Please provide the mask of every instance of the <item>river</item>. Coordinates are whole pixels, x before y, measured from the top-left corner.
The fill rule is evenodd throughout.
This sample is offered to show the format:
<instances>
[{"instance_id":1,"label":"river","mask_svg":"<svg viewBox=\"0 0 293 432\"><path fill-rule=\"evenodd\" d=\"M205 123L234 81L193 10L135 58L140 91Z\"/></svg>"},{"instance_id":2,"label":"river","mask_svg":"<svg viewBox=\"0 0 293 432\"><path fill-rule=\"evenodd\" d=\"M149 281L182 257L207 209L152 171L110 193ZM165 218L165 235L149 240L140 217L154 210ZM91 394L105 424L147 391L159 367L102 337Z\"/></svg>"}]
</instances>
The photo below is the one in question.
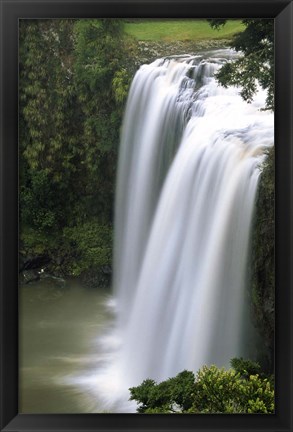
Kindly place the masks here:
<instances>
[{"instance_id":1,"label":"river","mask_svg":"<svg viewBox=\"0 0 293 432\"><path fill-rule=\"evenodd\" d=\"M19 413L82 413L99 411L99 400L94 388L94 382L92 378L97 368L107 361L101 345L100 335L105 334L105 329L110 329L113 320L111 309L112 301L108 291L104 289L93 289L85 288L77 280L70 280L63 284L51 279L44 280L20 287L19 303L20 313L20 337L19 370L20 377Z\"/></svg>"}]
</instances>

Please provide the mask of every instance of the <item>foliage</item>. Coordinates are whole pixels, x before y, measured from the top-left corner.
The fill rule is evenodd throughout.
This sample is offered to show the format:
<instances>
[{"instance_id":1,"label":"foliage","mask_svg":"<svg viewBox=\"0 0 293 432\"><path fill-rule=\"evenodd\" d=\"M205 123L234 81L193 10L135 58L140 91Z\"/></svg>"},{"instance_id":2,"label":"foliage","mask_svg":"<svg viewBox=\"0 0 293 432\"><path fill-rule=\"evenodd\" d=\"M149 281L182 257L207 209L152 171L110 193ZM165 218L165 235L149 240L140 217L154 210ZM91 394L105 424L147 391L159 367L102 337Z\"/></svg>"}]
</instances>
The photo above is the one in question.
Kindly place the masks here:
<instances>
[{"instance_id":1,"label":"foliage","mask_svg":"<svg viewBox=\"0 0 293 432\"><path fill-rule=\"evenodd\" d=\"M75 98L72 78L73 20L20 20L20 77L19 81L20 107L20 217L21 229L30 228L40 232L52 234L65 224L72 212L79 184L78 179L81 173L79 152L78 125L78 113L75 108Z\"/></svg>"},{"instance_id":2,"label":"foliage","mask_svg":"<svg viewBox=\"0 0 293 432\"><path fill-rule=\"evenodd\" d=\"M243 377L248 379L250 375L256 375L261 373L261 369L259 364L256 362L250 360L246 360L242 358L235 358L231 359L230 363L233 369Z\"/></svg>"},{"instance_id":3,"label":"foliage","mask_svg":"<svg viewBox=\"0 0 293 432\"><path fill-rule=\"evenodd\" d=\"M130 388L131 395L130 400L137 400L141 405L139 406L137 411L141 413L164 412L176 412L177 410L184 411L188 410L192 405L193 400L192 395L194 384L194 376L193 372L187 371L185 370L173 378L171 378L158 384L154 380L146 379L140 386L136 387Z\"/></svg>"},{"instance_id":4,"label":"foliage","mask_svg":"<svg viewBox=\"0 0 293 432\"><path fill-rule=\"evenodd\" d=\"M68 174L75 166L75 155L72 151L78 143L75 132L75 114L73 108L74 97L71 72L72 32L72 20L33 20L31 21L21 21L20 26L20 117L21 121L20 136L20 143L22 155L25 161L32 170L43 170L57 181L65 181Z\"/></svg>"},{"instance_id":5,"label":"foliage","mask_svg":"<svg viewBox=\"0 0 293 432\"><path fill-rule=\"evenodd\" d=\"M45 232L36 230L32 228L26 226L21 228L20 235L20 253L22 257L31 258L42 257L46 257L53 260L57 253L56 246L56 241L54 236L48 236Z\"/></svg>"},{"instance_id":6,"label":"foliage","mask_svg":"<svg viewBox=\"0 0 293 432\"><path fill-rule=\"evenodd\" d=\"M241 94L244 100L251 102L257 90L258 85L267 90L266 109L274 109L274 19L243 19L242 22L245 26L245 30L235 35L232 40L231 47L242 54L238 59L229 61L224 65L216 75L219 83L225 87L232 85L241 86ZM217 19L208 20L213 28L218 29L226 24L226 20Z\"/></svg>"},{"instance_id":7,"label":"foliage","mask_svg":"<svg viewBox=\"0 0 293 432\"><path fill-rule=\"evenodd\" d=\"M248 360L238 359L234 359L230 362L238 369L231 369L227 370L213 366L204 366L199 370L195 376L193 372L183 371L174 378L171 378L158 384L154 380L148 379L144 381L140 386L136 387L130 388L130 400L136 400L139 405L137 411L140 413L224 413L228 414L235 413L274 413L274 390L271 382L267 377L262 377L258 374L248 374L249 369L256 371L260 367L255 363Z\"/></svg>"},{"instance_id":8,"label":"foliage","mask_svg":"<svg viewBox=\"0 0 293 432\"><path fill-rule=\"evenodd\" d=\"M112 19L101 19L99 20L78 20L74 26L74 81L82 122L80 136L81 163L84 169L83 186L83 194L90 198L91 205L86 208L86 213L90 212L93 216L104 215L103 221L107 223L112 221L113 212L114 190L117 160L117 151L119 140L120 126L122 122L123 109L131 79L129 52L131 52L123 35L123 28L120 20ZM88 206L85 202L83 207Z\"/></svg>"},{"instance_id":9,"label":"foliage","mask_svg":"<svg viewBox=\"0 0 293 432\"><path fill-rule=\"evenodd\" d=\"M191 412L206 413L274 413L274 391L268 378L261 379L258 375L249 375L246 379L239 373L232 369L228 370L220 369L215 366L208 367L204 366L198 373L196 377L194 402Z\"/></svg>"},{"instance_id":10,"label":"foliage","mask_svg":"<svg viewBox=\"0 0 293 432\"><path fill-rule=\"evenodd\" d=\"M30 226L37 231L44 232L50 232L56 224L58 219L58 214L61 209L56 209L55 192L52 188L46 171L36 171L33 176L27 175L28 179L26 184L21 184L21 191L20 195L21 201L20 203L22 211L22 221L26 226Z\"/></svg>"},{"instance_id":11,"label":"foliage","mask_svg":"<svg viewBox=\"0 0 293 432\"><path fill-rule=\"evenodd\" d=\"M127 61L121 20L111 19L101 19L99 20L80 20L76 22L74 29L75 33L74 74L78 97L84 118L84 144L86 152L85 156L86 160L93 160L97 157L95 153L97 149L101 151L116 148L119 140L119 130L121 118L121 111L126 98L116 97L115 92L127 94L130 78L125 68ZM125 79L118 81L122 89L117 84L113 88L113 80L123 73ZM120 116L116 113L118 108ZM91 169L95 168L90 164Z\"/></svg>"},{"instance_id":12,"label":"foliage","mask_svg":"<svg viewBox=\"0 0 293 432\"><path fill-rule=\"evenodd\" d=\"M69 271L78 274L84 271L87 266L100 265L109 260L107 255L112 246L111 235L107 236L108 246L97 246L97 263L89 252L95 248L88 239L88 249L82 239L85 235L85 229L100 226L110 231L113 217L114 182L120 124L133 69L132 53L135 48L134 43L124 36L122 22L114 19L86 20L20 20L20 27L19 83L20 117L20 205L21 249L33 256L42 250L49 256L57 255L60 261L69 262L70 253L75 264L67 267ZM75 256L80 256L80 264L76 265ZM48 238L56 243L54 248Z\"/></svg>"},{"instance_id":13,"label":"foliage","mask_svg":"<svg viewBox=\"0 0 293 432\"><path fill-rule=\"evenodd\" d=\"M46 259L46 271L54 273L64 276L68 275L73 276L82 276L93 271L98 276L105 269L111 268L112 254L112 226L102 225L98 219L91 219L83 224L71 227L65 227L62 234L47 235L43 230L25 227L20 232L21 242L20 252L24 257L31 258L42 258Z\"/></svg>"},{"instance_id":14,"label":"foliage","mask_svg":"<svg viewBox=\"0 0 293 432\"><path fill-rule=\"evenodd\" d=\"M63 257L69 257L63 264L65 267L67 272L74 276L78 276L92 268L98 268L107 266L111 266L112 250L112 227L103 225L100 224L98 220L91 220L82 225L71 227L65 227L63 231Z\"/></svg>"},{"instance_id":15,"label":"foliage","mask_svg":"<svg viewBox=\"0 0 293 432\"><path fill-rule=\"evenodd\" d=\"M25 225L36 230L51 233L68 218L73 201L74 185L73 179L76 175L77 167L79 163L77 152L76 114L74 108L74 96L70 70L71 64L72 36L72 20L54 20L50 21L42 20L20 20L20 71L19 75L20 129L19 141L20 145L20 204L21 226ZM72 188L72 193L67 195L65 204L63 199L64 193Z\"/></svg>"}]
</instances>

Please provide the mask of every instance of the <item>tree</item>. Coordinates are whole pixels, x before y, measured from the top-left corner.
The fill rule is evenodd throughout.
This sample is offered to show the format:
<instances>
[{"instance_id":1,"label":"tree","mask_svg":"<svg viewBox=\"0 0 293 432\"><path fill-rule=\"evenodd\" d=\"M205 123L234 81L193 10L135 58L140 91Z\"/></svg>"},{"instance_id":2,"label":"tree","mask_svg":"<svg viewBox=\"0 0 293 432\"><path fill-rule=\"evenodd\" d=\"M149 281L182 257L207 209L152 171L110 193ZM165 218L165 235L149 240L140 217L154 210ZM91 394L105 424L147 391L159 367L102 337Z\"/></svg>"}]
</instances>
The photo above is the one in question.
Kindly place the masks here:
<instances>
[{"instance_id":1,"label":"tree","mask_svg":"<svg viewBox=\"0 0 293 432\"><path fill-rule=\"evenodd\" d=\"M26 225L40 229L54 230L66 222L74 201L75 181L79 165L78 142L78 114L75 108L75 98L72 77L72 32L73 22L69 20L21 20L20 25L20 132L20 173L21 195L20 200L21 222ZM67 198L64 203L64 194Z\"/></svg>"},{"instance_id":2,"label":"tree","mask_svg":"<svg viewBox=\"0 0 293 432\"><path fill-rule=\"evenodd\" d=\"M160 412L164 413L185 412L191 408L193 401L194 382L195 380L194 373L185 370L173 378L171 378L158 384L154 380L146 379L140 386L136 387L130 388L131 395L130 400L135 400L141 404L137 410L140 413L156 413Z\"/></svg>"},{"instance_id":3,"label":"tree","mask_svg":"<svg viewBox=\"0 0 293 432\"><path fill-rule=\"evenodd\" d=\"M25 256L47 255L51 259L63 263L62 269L79 274L90 266L101 265L110 261L112 242L111 238L115 171L120 127L122 121L123 109L133 71L131 67L134 63L131 59L134 44L124 37L122 21L113 19L85 20L21 20L20 25L20 202L21 250ZM87 232L97 232L96 243L89 241ZM98 256L93 258L94 249Z\"/></svg>"},{"instance_id":4,"label":"tree","mask_svg":"<svg viewBox=\"0 0 293 432\"><path fill-rule=\"evenodd\" d=\"M131 45L123 34L123 21L116 19L98 19L93 20L77 20L74 27L74 83L82 120L82 128L80 138L80 146L82 154L82 161L85 171L85 177L88 181L83 182L83 190L86 195L91 197L95 204L86 209L95 216L104 215L104 222L112 220L117 154L124 106L131 80Z\"/></svg>"},{"instance_id":5,"label":"tree","mask_svg":"<svg viewBox=\"0 0 293 432\"><path fill-rule=\"evenodd\" d=\"M261 374L257 373L260 369L258 364L248 360L240 359L232 359L231 363L235 369L226 370L215 366L203 366L195 376L193 372L185 371L178 374L175 378L171 378L158 384L153 380L147 379L138 387L130 388L130 400L136 400L139 404L137 409L138 413L227 413L274 413L274 394L273 385L270 379Z\"/></svg>"},{"instance_id":6,"label":"tree","mask_svg":"<svg viewBox=\"0 0 293 432\"><path fill-rule=\"evenodd\" d=\"M267 90L266 109L270 110L274 110L274 20L270 19L243 19L242 21L246 28L244 31L235 35L231 42L231 47L242 55L235 60L228 61L220 70L216 75L219 83L225 87L233 85L242 87L241 94L244 100L251 102L257 90L258 84L263 88ZM213 28L218 29L226 23L226 19L209 19L210 24Z\"/></svg>"}]
</instances>

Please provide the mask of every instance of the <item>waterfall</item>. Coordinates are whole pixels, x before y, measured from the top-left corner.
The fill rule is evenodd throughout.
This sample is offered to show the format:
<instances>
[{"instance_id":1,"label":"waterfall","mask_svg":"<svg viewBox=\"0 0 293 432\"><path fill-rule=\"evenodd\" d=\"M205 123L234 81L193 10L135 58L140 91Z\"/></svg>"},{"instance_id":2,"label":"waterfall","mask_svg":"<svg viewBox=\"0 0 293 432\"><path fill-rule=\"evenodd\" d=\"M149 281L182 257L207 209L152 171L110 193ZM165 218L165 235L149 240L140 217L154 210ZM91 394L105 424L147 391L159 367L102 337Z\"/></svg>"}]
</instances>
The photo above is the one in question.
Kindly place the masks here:
<instances>
[{"instance_id":1,"label":"waterfall","mask_svg":"<svg viewBox=\"0 0 293 432\"><path fill-rule=\"evenodd\" d=\"M260 109L263 105L265 96L261 91L252 104L244 103L237 88L225 89L217 85L214 74L232 52L227 51L210 53L205 59L203 55L161 59L141 67L135 76L130 90L122 132L116 195L115 225L114 287L118 308L118 324L122 340L119 362L120 373L128 386L138 385L146 378L162 380L175 375L185 369L196 371L205 364L228 366L231 358L245 354L244 333L249 317L245 307L248 290L247 272L250 235L261 162L265 156L265 149L273 145L273 115Z\"/></svg>"}]
</instances>

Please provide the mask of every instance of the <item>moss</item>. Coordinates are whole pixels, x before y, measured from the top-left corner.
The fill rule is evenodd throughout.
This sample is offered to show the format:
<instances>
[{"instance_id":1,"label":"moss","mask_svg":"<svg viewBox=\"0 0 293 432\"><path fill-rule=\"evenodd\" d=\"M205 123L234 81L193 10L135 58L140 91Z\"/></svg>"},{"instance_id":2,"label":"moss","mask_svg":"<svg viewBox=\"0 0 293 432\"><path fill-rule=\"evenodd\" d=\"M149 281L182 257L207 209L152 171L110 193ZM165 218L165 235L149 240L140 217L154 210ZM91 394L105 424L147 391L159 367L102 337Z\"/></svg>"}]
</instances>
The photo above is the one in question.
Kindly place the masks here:
<instances>
[{"instance_id":1,"label":"moss","mask_svg":"<svg viewBox=\"0 0 293 432\"><path fill-rule=\"evenodd\" d=\"M275 308L275 280L274 257L274 226L275 222L274 211L275 192L274 181L275 176L274 165L274 149L272 148L268 153L267 159L263 165L256 204L256 211L253 236L252 245L253 256L252 257L252 287L250 296L252 308L253 320L262 342L259 346L258 358L264 368L272 372L274 366L273 362L274 344Z\"/></svg>"}]
</instances>

